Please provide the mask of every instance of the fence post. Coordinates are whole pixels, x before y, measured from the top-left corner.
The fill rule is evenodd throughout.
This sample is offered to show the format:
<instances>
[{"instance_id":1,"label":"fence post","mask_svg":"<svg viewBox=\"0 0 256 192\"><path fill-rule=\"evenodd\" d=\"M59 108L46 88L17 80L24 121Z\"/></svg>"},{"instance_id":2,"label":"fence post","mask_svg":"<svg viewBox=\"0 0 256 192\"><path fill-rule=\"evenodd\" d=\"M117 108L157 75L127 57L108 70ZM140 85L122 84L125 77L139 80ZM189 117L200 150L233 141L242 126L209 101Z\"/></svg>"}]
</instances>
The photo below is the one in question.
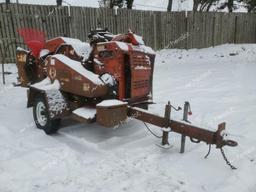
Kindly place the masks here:
<instances>
[{"instance_id":1,"label":"fence post","mask_svg":"<svg viewBox=\"0 0 256 192\"><path fill-rule=\"evenodd\" d=\"M237 44L237 22L238 16L235 16L235 24L234 37L234 43Z\"/></svg>"},{"instance_id":2,"label":"fence post","mask_svg":"<svg viewBox=\"0 0 256 192\"><path fill-rule=\"evenodd\" d=\"M157 39L156 35L157 37L156 24L156 14L154 11L153 16L153 21L154 19L153 26L154 32L153 36L154 40L154 49L157 50Z\"/></svg>"},{"instance_id":3,"label":"fence post","mask_svg":"<svg viewBox=\"0 0 256 192\"><path fill-rule=\"evenodd\" d=\"M212 45L214 48L215 44L215 31L216 21L216 17L214 13L213 22L213 27L212 40Z\"/></svg>"},{"instance_id":4,"label":"fence post","mask_svg":"<svg viewBox=\"0 0 256 192\"><path fill-rule=\"evenodd\" d=\"M4 86L5 84L5 71L4 64L4 60L2 59L3 60L2 65L2 79Z\"/></svg>"},{"instance_id":5,"label":"fence post","mask_svg":"<svg viewBox=\"0 0 256 192\"><path fill-rule=\"evenodd\" d=\"M189 12L185 11L185 24L186 38L186 50L188 50L188 41L189 37L188 26L188 13Z\"/></svg>"}]
</instances>

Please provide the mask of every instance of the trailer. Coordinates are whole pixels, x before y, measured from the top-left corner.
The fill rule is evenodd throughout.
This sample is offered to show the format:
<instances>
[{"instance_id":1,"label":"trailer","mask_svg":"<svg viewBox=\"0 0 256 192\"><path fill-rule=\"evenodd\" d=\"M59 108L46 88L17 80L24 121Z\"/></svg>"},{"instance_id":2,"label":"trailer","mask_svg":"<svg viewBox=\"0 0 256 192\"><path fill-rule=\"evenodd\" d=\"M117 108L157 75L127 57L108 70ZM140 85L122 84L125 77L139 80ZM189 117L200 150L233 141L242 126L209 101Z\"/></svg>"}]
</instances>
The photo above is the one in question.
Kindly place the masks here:
<instances>
[{"instance_id":1,"label":"trailer","mask_svg":"<svg viewBox=\"0 0 256 192\"><path fill-rule=\"evenodd\" d=\"M169 102L167 102L163 116L156 115L152 112L148 111L148 105L153 104L153 77L155 57L155 52L149 47L145 45L143 39L129 30L127 34L114 35L106 29L101 29L91 30L89 36L89 43L79 41L81 40L65 37L58 37L45 41L44 32L33 29L19 29L18 32L23 38L30 50L17 49L17 64L19 76L19 85L28 88L27 107L33 107L33 114L36 126L47 134L52 134L58 131L61 119L65 117L71 117L84 123L97 123L107 128L116 127L130 119L136 119L144 122L145 126L149 124L155 125L162 130L161 143L162 147L169 147L169 133L173 132L181 134L181 154L185 149L185 138L188 137L194 143L204 142L210 146L214 145L221 150L224 158L231 167L234 168L227 160L223 150L223 146L238 146L236 141L226 139L226 123L219 124L216 131L212 131L192 125L188 120L188 117L191 113L189 101L184 103L183 112L183 121L178 121L171 118L171 110L182 110L181 107L176 108Z\"/></svg>"}]
</instances>

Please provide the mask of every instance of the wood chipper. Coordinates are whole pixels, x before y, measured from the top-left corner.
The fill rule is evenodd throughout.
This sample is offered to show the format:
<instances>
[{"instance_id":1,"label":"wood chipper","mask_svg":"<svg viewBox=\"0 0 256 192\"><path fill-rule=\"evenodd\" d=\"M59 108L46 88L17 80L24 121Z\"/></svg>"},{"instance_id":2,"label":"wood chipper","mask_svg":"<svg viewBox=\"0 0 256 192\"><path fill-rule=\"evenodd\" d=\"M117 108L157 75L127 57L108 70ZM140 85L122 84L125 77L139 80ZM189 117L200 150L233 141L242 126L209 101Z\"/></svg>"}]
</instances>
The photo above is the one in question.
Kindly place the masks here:
<instances>
[{"instance_id":1,"label":"wood chipper","mask_svg":"<svg viewBox=\"0 0 256 192\"><path fill-rule=\"evenodd\" d=\"M19 76L19 84L23 87L28 87L27 100L27 107L33 107L33 116L37 127L44 130L46 134L52 134L58 130L62 117L70 116L82 122L92 123L95 122L105 127L115 127L126 121L129 117L157 126L162 129L163 133L162 140L162 146L169 145L168 140L168 136L171 131L182 134L182 152L184 151L185 137L189 137L193 143L203 141L211 146L213 144L222 150L223 146L235 146L238 144L234 141L225 139L225 123L220 124L215 132L193 126L187 121L187 116L190 112L189 107L189 103L185 102L183 114L184 114L184 122L177 121L170 118L171 109L180 110L182 108L176 109L168 102L165 108L165 113L163 117L154 114L148 111L148 105L153 103L152 92L153 73L154 69L155 53L150 47L145 46L142 38L130 31L126 34L113 35L106 29L101 29L91 30L89 36L89 43L81 42L80 40L66 37L58 37L45 41L44 32L33 29L18 29L19 33L30 50L29 51L21 48L17 48L17 64Z\"/></svg>"}]
</instances>

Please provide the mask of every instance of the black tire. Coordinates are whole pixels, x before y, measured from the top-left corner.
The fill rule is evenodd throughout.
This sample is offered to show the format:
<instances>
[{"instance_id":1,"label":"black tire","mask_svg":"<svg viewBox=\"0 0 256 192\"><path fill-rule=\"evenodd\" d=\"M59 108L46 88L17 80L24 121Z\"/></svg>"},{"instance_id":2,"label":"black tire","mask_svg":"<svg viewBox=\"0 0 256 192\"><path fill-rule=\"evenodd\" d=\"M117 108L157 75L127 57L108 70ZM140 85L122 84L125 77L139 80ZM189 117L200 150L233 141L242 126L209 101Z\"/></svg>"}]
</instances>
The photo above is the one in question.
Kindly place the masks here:
<instances>
[{"instance_id":1,"label":"black tire","mask_svg":"<svg viewBox=\"0 0 256 192\"><path fill-rule=\"evenodd\" d=\"M48 135L52 134L58 131L60 125L61 119L50 119L49 116L48 112L46 109L46 103L44 98L42 97L38 97L35 101L33 107L33 115L35 123L37 127L38 128L44 130L44 132Z\"/></svg>"}]
</instances>

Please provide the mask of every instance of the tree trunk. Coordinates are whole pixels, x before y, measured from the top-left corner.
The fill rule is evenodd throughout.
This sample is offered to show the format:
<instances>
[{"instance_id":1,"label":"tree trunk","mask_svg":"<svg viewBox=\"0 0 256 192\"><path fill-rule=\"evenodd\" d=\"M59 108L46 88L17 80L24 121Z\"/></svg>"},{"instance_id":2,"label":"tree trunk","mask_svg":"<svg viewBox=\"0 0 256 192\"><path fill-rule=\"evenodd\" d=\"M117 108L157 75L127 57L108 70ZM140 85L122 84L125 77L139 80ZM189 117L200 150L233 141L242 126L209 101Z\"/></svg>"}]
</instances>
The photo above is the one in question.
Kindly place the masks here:
<instances>
[{"instance_id":1,"label":"tree trunk","mask_svg":"<svg viewBox=\"0 0 256 192\"><path fill-rule=\"evenodd\" d=\"M248 2L247 7L249 13L254 12L256 9L256 1L252 0Z\"/></svg>"},{"instance_id":2,"label":"tree trunk","mask_svg":"<svg viewBox=\"0 0 256 192\"><path fill-rule=\"evenodd\" d=\"M208 11L210 8L213 2L213 0L204 0L204 2L201 1L201 4L200 11Z\"/></svg>"},{"instance_id":3,"label":"tree trunk","mask_svg":"<svg viewBox=\"0 0 256 192\"><path fill-rule=\"evenodd\" d=\"M227 6L229 11L229 12L233 12L233 1L235 0L228 0Z\"/></svg>"},{"instance_id":4,"label":"tree trunk","mask_svg":"<svg viewBox=\"0 0 256 192\"><path fill-rule=\"evenodd\" d=\"M62 6L62 0L56 0L57 6Z\"/></svg>"},{"instance_id":5,"label":"tree trunk","mask_svg":"<svg viewBox=\"0 0 256 192\"><path fill-rule=\"evenodd\" d=\"M128 9L132 9L133 3L134 0L127 0L127 7Z\"/></svg>"},{"instance_id":6,"label":"tree trunk","mask_svg":"<svg viewBox=\"0 0 256 192\"><path fill-rule=\"evenodd\" d=\"M206 10L208 13L212 5L212 2L210 2L207 7Z\"/></svg>"},{"instance_id":7,"label":"tree trunk","mask_svg":"<svg viewBox=\"0 0 256 192\"><path fill-rule=\"evenodd\" d=\"M170 12L171 12L172 8L173 0L169 0L168 2L167 11Z\"/></svg>"},{"instance_id":8,"label":"tree trunk","mask_svg":"<svg viewBox=\"0 0 256 192\"><path fill-rule=\"evenodd\" d=\"M193 11L198 11L198 7L200 2L200 0L194 0L193 3Z\"/></svg>"},{"instance_id":9,"label":"tree trunk","mask_svg":"<svg viewBox=\"0 0 256 192\"><path fill-rule=\"evenodd\" d=\"M110 0L109 7L112 9L113 8L115 4L114 0Z\"/></svg>"}]
</instances>

